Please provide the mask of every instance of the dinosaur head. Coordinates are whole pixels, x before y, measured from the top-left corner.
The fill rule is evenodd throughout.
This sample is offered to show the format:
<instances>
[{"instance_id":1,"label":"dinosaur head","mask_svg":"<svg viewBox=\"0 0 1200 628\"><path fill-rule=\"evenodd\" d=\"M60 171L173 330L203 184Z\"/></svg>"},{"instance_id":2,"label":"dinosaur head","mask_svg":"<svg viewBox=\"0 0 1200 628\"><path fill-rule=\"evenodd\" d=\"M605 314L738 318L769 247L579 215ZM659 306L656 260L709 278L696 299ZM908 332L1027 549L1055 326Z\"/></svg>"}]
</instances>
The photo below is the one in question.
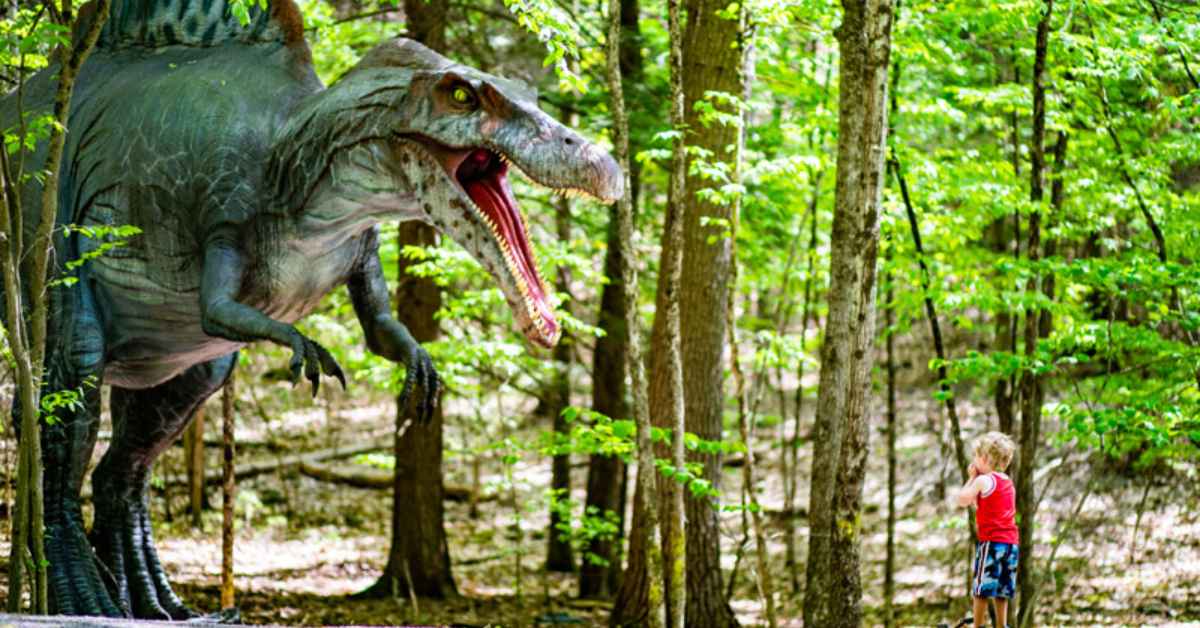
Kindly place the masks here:
<instances>
[{"instance_id":1,"label":"dinosaur head","mask_svg":"<svg viewBox=\"0 0 1200 628\"><path fill-rule=\"evenodd\" d=\"M404 95L387 99L391 108L378 117L387 127L397 160L395 173L415 189L423 215L419 216L462 245L496 278L527 338L547 348L557 343L561 330L549 301L548 290L538 271L526 223L507 178L516 169L537 184L570 195L583 194L611 202L622 194L624 179L612 156L538 109L535 94L521 84L453 63L416 42L399 38L375 47L340 82L358 82L362 107L394 88Z\"/></svg>"}]
</instances>

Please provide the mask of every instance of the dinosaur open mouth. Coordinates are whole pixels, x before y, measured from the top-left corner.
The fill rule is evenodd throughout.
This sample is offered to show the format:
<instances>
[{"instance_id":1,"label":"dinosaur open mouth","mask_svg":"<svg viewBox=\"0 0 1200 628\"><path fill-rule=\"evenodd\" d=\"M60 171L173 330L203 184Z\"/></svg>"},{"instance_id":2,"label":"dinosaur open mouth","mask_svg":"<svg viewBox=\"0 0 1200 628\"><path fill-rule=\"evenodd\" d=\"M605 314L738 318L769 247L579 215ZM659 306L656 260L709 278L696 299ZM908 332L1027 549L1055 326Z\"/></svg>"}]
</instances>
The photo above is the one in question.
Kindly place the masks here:
<instances>
[{"instance_id":1,"label":"dinosaur open mouth","mask_svg":"<svg viewBox=\"0 0 1200 628\"><path fill-rule=\"evenodd\" d=\"M537 270L526 227L507 179L508 165L499 153L482 148L469 151L454 171L455 178L483 215L500 243L510 270L517 279L527 312L539 332L536 339L545 346L553 346L559 335L559 326L547 300L545 287Z\"/></svg>"}]
</instances>

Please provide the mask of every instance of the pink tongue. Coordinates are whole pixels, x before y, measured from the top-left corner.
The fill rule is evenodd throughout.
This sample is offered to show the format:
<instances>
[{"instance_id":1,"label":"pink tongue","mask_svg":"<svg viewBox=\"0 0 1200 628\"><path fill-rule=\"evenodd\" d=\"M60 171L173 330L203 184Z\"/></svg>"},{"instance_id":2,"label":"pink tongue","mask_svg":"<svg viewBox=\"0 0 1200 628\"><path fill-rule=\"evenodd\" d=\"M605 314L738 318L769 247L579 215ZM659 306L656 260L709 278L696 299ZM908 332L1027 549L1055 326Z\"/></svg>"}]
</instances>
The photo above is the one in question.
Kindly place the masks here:
<instances>
[{"instance_id":1,"label":"pink tongue","mask_svg":"<svg viewBox=\"0 0 1200 628\"><path fill-rule=\"evenodd\" d=\"M539 314L548 327L552 335L557 331L558 325L556 320L545 301L541 282L531 258L520 226L516 224L517 218L512 208L511 193L506 188L507 180L494 181L486 177L466 184L466 191L473 201L495 221L501 237L505 239L514 253L513 257L528 286Z\"/></svg>"}]
</instances>

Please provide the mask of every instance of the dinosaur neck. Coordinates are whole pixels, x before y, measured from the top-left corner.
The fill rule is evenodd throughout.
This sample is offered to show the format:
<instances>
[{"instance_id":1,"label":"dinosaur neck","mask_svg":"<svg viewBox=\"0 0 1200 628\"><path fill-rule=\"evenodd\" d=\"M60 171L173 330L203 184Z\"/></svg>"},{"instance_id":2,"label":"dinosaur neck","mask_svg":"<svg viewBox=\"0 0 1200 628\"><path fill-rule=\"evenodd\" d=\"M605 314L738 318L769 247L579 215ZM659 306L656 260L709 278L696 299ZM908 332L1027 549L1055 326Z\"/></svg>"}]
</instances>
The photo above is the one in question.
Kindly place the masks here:
<instances>
[{"instance_id":1,"label":"dinosaur neck","mask_svg":"<svg viewBox=\"0 0 1200 628\"><path fill-rule=\"evenodd\" d=\"M387 164L397 162L397 153L406 149L385 140L370 140L340 151L333 159L324 177L319 181L299 211L282 218L290 224L289 234L294 246L312 247L315 253L332 249L383 221L421 220L425 216L407 178L391 170Z\"/></svg>"},{"instance_id":2,"label":"dinosaur neck","mask_svg":"<svg viewBox=\"0 0 1200 628\"><path fill-rule=\"evenodd\" d=\"M272 213L295 214L303 210L326 180L336 175L334 165L341 155L369 144L389 143L394 136L397 112L406 109L409 80L409 73L393 72L384 77L375 76L370 73L352 72L329 88L316 93L303 100L276 136L266 171Z\"/></svg>"},{"instance_id":3,"label":"dinosaur neck","mask_svg":"<svg viewBox=\"0 0 1200 628\"><path fill-rule=\"evenodd\" d=\"M420 161L411 152L413 148L395 139L396 113L404 109L407 92L407 73L392 72L385 79L368 74L353 72L334 85L303 100L276 135L266 169L265 208L256 223L260 254L270 257L278 251L267 250L287 242L292 246L321 251L337 246L375 224L387 220L423 219L414 191L412 167Z\"/></svg>"}]
</instances>

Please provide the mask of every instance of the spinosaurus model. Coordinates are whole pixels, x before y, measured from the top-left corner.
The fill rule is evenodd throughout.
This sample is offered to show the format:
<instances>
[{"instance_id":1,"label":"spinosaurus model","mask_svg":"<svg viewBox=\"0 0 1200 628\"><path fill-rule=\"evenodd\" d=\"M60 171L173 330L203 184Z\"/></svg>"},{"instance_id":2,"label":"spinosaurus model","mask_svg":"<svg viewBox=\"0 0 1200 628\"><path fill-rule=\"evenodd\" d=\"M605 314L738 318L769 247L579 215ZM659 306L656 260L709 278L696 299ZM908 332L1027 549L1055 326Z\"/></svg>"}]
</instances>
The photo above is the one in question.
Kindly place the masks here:
<instances>
[{"instance_id":1,"label":"spinosaurus model","mask_svg":"<svg viewBox=\"0 0 1200 628\"><path fill-rule=\"evenodd\" d=\"M100 423L98 387L83 387L86 402L43 428L46 534L52 609L60 613L181 619L195 615L174 592L156 554L148 511L147 484L152 463L186 426L196 408L228 379L239 347L264 339L292 349L292 380L304 373L316 392L322 373L346 381L332 355L294 327L335 286L346 284L370 351L406 365L405 394L418 390L418 416L427 417L436 401L437 377L429 356L392 315L378 255L378 224L385 220L418 220L431 224L471 252L499 283L525 336L538 345L553 346L560 333L534 260L527 231L506 177L511 163L540 185L612 201L622 193L623 179L613 158L538 109L535 95L521 84L458 65L412 41L397 39L379 45L327 90L314 73L300 13L292 0L274 0L244 25L232 16L228 0L116 0L96 50L81 70L74 96L60 186L57 225L135 225L143 233L73 271L78 281L55 292L47 355L46 390L76 390L88 379L112 385L113 442L93 474L94 527L85 535L79 495ZM76 232L58 232L56 272L102 244ZM33 76L23 95L27 111L50 110L56 67ZM0 124L14 129L17 103L11 94L0 103ZM44 145L26 164L33 172L44 162ZM23 199L39 199L38 181L29 181ZM37 203L28 203L27 216L38 216Z\"/></svg>"}]
</instances>

